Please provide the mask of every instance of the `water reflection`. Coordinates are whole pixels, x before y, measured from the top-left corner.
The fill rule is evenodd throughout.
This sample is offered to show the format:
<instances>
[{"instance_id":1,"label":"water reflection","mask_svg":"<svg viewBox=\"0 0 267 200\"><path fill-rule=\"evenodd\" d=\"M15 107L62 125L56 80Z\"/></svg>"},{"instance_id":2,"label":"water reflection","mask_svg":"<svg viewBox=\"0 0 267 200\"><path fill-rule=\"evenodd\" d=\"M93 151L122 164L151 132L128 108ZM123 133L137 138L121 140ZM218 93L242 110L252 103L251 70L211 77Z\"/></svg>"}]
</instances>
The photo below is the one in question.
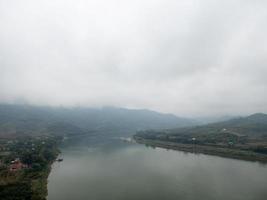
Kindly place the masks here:
<instances>
[{"instance_id":1,"label":"water reflection","mask_svg":"<svg viewBox=\"0 0 267 200\"><path fill-rule=\"evenodd\" d=\"M100 200L113 200L152 199L156 200L169 199L176 199L191 200L199 199L208 200L223 200L227 199L234 200L265 200L267 195L267 167L258 163L222 158L214 156L209 156L201 154L195 154L158 148L152 148L141 145L112 140L94 145L67 148L63 150L64 162L55 164L49 178L48 191L49 191L48 200L83 200L87 199Z\"/></svg>"}]
</instances>

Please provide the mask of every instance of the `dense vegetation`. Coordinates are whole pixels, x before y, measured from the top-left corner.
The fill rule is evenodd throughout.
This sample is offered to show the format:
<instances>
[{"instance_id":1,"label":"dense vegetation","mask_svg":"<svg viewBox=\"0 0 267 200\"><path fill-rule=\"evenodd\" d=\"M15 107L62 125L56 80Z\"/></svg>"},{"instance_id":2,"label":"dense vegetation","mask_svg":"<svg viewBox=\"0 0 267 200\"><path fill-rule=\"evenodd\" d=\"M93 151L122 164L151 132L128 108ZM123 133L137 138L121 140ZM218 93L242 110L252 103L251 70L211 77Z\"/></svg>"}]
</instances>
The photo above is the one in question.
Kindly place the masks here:
<instances>
[{"instance_id":1,"label":"dense vegetation","mask_svg":"<svg viewBox=\"0 0 267 200\"><path fill-rule=\"evenodd\" d=\"M150 145L155 141L161 141L159 145L164 146L162 142L170 144L181 144L196 145L209 146L221 148L222 147L248 151L263 154L267 154L267 115L259 113L246 117L238 118L218 123L216 123L200 126L189 127L173 129L159 130L150 130L140 131L136 133L135 138L140 141L143 140L149 141Z\"/></svg>"},{"instance_id":2,"label":"dense vegetation","mask_svg":"<svg viewBox=\"0 0 267 200\"><path fill-rule=\"evenodd\" d=\"M57 148L58 138L53 136L49 136L37 137L31 137L19 138L14 140L8 139L1 139L1 146L0 157L1 161L0 176L0 199L11 200L45 200L47 193L47 178L49 174L51 165L56 158L59 152ZM17 159L19 159L22 164L26 167L22 169L18 169L15 171L11 171L11 162Z\"/></svg>"}]
</instances>

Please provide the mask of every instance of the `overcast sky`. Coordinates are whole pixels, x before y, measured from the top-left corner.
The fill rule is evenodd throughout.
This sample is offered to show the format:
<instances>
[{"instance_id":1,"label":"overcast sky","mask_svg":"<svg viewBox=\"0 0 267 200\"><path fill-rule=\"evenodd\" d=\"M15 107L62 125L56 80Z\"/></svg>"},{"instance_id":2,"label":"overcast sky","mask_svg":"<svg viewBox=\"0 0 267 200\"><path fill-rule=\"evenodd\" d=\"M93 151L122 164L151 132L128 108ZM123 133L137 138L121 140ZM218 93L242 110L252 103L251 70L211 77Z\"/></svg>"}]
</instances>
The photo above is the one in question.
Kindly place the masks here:
<instances>
[{"instance_id":1,"label":"overcast sky","mask_svg":"<svg viewBox=\"0 0 267 200\"><path fill-rule=\"evenodd\" d=\"M174 113L181 116L222 115L230 115L249 114L255 112L267 112L267 0L261 0L77 0L0 0L0 102L16 103L21 102L40 105L87 106L91 107L112 106L153 109L157 111Z\"/></svg>"}]
</instances>

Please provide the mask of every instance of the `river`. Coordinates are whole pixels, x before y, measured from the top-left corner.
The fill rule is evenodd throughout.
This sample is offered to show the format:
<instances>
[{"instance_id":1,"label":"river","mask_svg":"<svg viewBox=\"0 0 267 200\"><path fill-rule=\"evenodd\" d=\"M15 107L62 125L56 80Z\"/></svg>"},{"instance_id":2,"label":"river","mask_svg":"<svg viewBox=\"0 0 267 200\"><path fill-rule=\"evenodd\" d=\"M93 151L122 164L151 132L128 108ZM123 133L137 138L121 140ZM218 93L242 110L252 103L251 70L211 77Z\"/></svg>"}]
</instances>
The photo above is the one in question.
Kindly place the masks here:
<instances>
[{"instance_id":1,"label":"river","mask_svg":"<svg viewBox=\"0 0 267 200\"><path fill-rule=\"evenodd\" d=\"M267 165L255 162L244 161L200 154L195 154L157 148L146 147L145 145L130 143L117 140L111 140L102 144L74 146L62 149L63 162L59 162L54 163L48 181L48 200L157 200L227 200L266 200L267 196Z\"/></svg>"}]
</instances>

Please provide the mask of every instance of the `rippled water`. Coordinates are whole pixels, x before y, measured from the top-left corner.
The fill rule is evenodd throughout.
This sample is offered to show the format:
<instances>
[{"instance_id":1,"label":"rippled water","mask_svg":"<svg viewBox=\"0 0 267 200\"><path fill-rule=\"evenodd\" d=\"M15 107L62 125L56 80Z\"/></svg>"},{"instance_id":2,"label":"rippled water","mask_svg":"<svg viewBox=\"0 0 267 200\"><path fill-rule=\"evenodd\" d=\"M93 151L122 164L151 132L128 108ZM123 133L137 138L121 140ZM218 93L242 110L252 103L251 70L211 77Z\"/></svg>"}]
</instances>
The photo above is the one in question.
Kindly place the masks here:
<instances>
[{"instance_id":1,"label":"rippled water","mask_svg":"<svg viewBox=\"0 0 267 200\"><path fill-rule=\"evenodd\" d=\"M193 200L267 200L267 166L256 162L243 161L199 154L199 155L177 151L167 150L159 148L153 149L143 145L119 142L115 141L101 145L93 146L82 146L74 148L62 149L64 161L60 163L55 163L49 177L48 192L48 200L146 200L150 199L157 200L169 199Z\"/></svg>"}]
</instances>

